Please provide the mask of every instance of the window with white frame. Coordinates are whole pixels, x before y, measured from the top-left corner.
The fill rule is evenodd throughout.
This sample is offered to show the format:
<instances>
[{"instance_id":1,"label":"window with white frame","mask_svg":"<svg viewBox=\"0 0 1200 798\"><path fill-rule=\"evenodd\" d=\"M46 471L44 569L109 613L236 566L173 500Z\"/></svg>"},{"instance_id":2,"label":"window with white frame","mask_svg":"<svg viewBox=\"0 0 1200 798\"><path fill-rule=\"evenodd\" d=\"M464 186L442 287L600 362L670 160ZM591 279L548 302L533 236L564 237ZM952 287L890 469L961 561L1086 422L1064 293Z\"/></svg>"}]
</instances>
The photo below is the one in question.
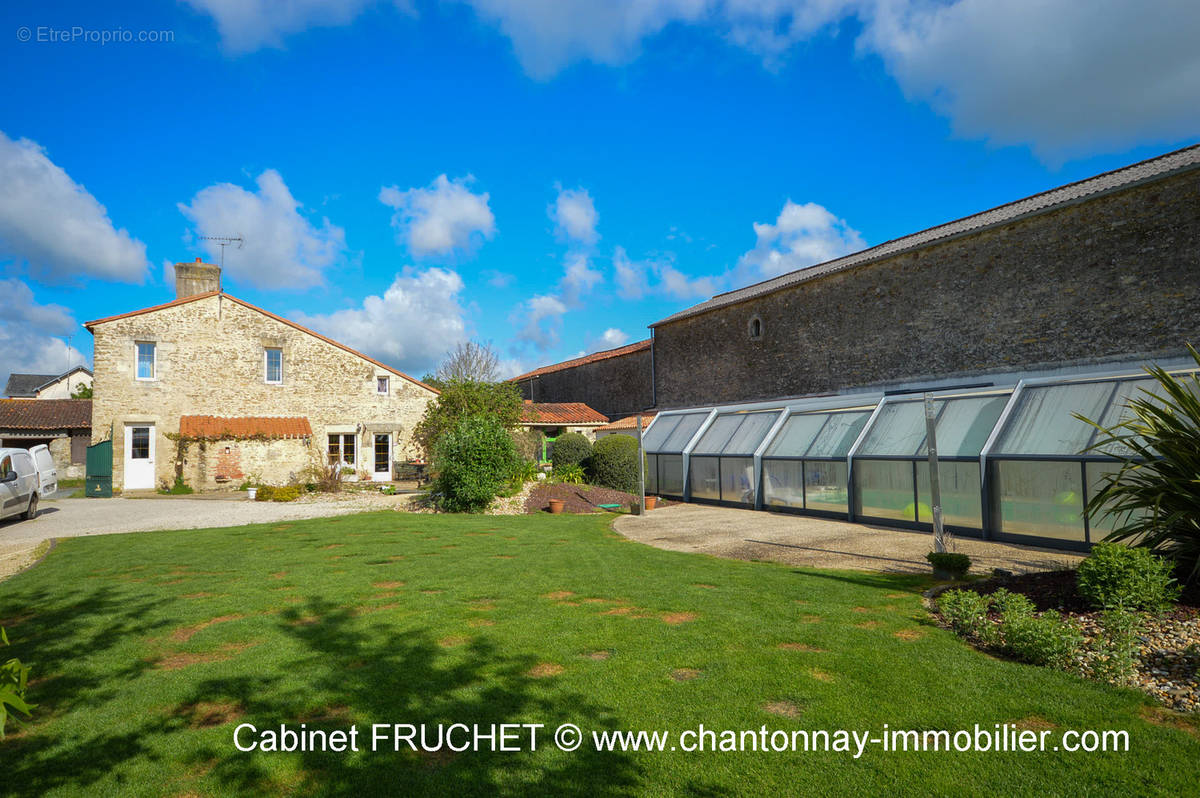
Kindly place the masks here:
<instances>
[{"instance_id":1,"label":"window with white frame","mask_svg":"<svg viewBox=\"0 0 1200 798\"><path fill-rule=\"evenodd\" d=\"M136 342L136 379L141 380L156 380L156 344L152 342Z\"/></svg>"},{"instance_id":2,"label":"window with white frame","mask_svg":"<svg viewBox=\"0 0 1200 798\"><path fill-rule=\"evenodd\" d=\"M379 376L376 378L377 392L379 394L389 394L390 381L388 376Z\"/></svg>"},{"instance_id":3,"label":"window with white frame","mask_svg":"<svg viewBox=\"0 0 1200 798\"><path fill-rule=\"evenodd\" d=\"M282 384L282 370L283 358L282 349L278 348L265 348L265 382L269 384Z\"/></svg>"},{"instance_id":4,"label":"window with white frame","mask_svg":"<svg viewBox=\"0 0 1200 798\"><path fill-rule=\"evenodd\" d=\"M340 464L344 467L354 468L356 463L355 450L355 436L352 432L347 434L328 434L328 454L330 466Z\"/></svg>"}]
</instances>

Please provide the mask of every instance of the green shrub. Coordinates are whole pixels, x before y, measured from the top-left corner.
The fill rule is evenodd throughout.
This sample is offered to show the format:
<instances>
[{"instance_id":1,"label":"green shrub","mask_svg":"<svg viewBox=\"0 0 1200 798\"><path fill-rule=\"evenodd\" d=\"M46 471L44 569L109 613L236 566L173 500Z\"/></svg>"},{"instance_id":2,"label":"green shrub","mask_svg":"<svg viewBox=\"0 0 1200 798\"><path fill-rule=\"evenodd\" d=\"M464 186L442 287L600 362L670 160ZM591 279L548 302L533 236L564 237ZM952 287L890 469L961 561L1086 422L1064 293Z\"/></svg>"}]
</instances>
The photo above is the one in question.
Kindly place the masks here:
<instances>
[{"instance_id":1,"label":"green shrub","mask_svg":"<svg viewBox=\"0 0 1200 798\"><path fill-rule=\"evenodd\" d=\"M189 495L194 493L194 490L184 482L182 476L177 475L174 482L173 486L167 489L159 489L157 492L162 495Z\"/></svg>"},{"instance_id":2,"label":"green shrub","mask_svg":"<svg viewBox=\"0 0 1200 798\"><path fill-rule=\"evenodd\" d=\"M631 436L615 434L600 439L594 446L589 466L593 484L599 485L633 494L640 494L638 458L639 450L637 440Z\"/></svg>"},{"instance_id":3,"label":"green shrub","mask_svg":"<svg viewBox=\"0 0 1200 798\"><path fill-rule=\"evenodd\" d=\"M941 594L938 601L939 610L945 619L958 634L966 637L981 638L985 636L984 631L988 621L989 598L973 591L961 590L950 590Z\"/></svg>"},{"instance_id":4,"label":"green shrub","mask_svg":"<svg viewBox=\"0 0 1200 798\"><path fill-rule=\"evenodd\" d=\"M566 466L582 466L592 453L592 444L582 433L567 433L558 437L554 442L551 454L551 461L556 471Z\"/></svg>"},{"instance_id":5,"label":"green shrub","mask_svg":"<svg viewBox=\"0 0 1200 798\"><path fill-rule=\"evenodd\" d=\"M536 462L525 460L520 460L514 465L513 480L521 485L525 483L536 479L541 470Z\"/></svg>"},{"instance_id":6,"label":"green shrub","mask_svg":"<svg viewBox=\"0 0 1200 798\"><path fill-rule=\"evenodd\" d=\"M257 486L255 500L258 501L272 501L276 490L275 486L263 485L258 487Z\"/></svg>"},{"instance_id":7,"label":"green shrub","mask_svg":"<svg viewBox=\"0 0 1200 798\"><path fill-rule=\"evenodd\" d=\"M1000 634L1003 639L1003 649L1016 658L1032 664L1048 666L1064 670L1070 670L1075 664L1083 644L1083 636L1076 624L1064 620L1054 612L1041 615L1018 614L1002 619Z\"/></svg>"},{"instance_id":8,"label":"green shrub","mask_svg":"<svg viewBox=\"0 0 1200 798\"><path fill-rule=\"evenodd\" d=\"M500 421L490 416L469 416L461 420L438 439L434 449L433 467L436 474L433 490L440 495L441 507L452 512L478 512L484 510L512 477L517 458L512 437Z\"/></svg>"},{"instance_id":9,"label":"green shrub","mask_svg":"<svg viewBox=\"0 0 1200 798\"><path fill-rule=\"evenodd\" d=\"M1096 679L1118 685L1130 685L1136 672L1137 654L1141 621L1135 614L1123 609L1105 610L1100 619L1100 634L1093 639L1091 656L1088 663L1088 675Z\"/></svg>"},{"instance_id":10,"label":"green shrub","mask_svg":"<svg viewBox=\"0 0 1200 798\"><path fill-rule=\"evenodd\" d=\"M1157 611L1161 610L1179 598L1180 589L1172 577L1173 564L1153 554L1146 548L1133 548L1115 543L1100 543L1093 548L1091 553L1079 566L1077 576L1079 593L1097 608Z\"/></svg>"},{"instance_id":11,"label":"green shrub","mask_svg":"<svg viewBox=\"0 0 1200 798\"><path fill-rule=\"evenodd\" d=\"M1145 370L1157 383L1153 392L1143 392L1127 401L1123 421L1107 429L1081 416L1076 416L1100 430L1090 450L1120 457L1120 469L1102 476L1102 487L1090 497L1086 510L1092 519L1108 515L1118 523L1107 540L1126 541L1149 549L1175 562L1184 581L1200 581L1200 452L1200 376L1176 377L1156 365ZM1200 366L1200 353L1189 344L1187 349Z\"/></svg>"},{"instance_id":12,"label":"green shrub","mask_svg":"<svg viewBox=\"0 0 1200 798\"><path fill-rule=\"evenodd\" d=\"M302 489L301 486L293 485L274 489L271 501L276 502L287 502L295 500L299 497Z\"/></svg>"},{"instance_id":13,"label":"green shrub","mask_svg":"<svg viewBox=\"0 0 1200 798\"><path fill-rule=\"evenodd\" d=\"M971 565L971 560L966 554L947 552L929 552L925 557L935 569L949 573L956 579L961 579L965 577Z\"/></svg>"},{"instance_id":14,"label":"green shrub","mask_svg":"<svg viewBox=\"0 0 1200 798\"><path fill-rule=\"evenodd\" d=\"M439 439L467 418L490 417L508 431L518 427L522 417L523 402L517 384L507 382L497 383L463 379L452 379L439 383L440 395L426 406L424 415L413 431L414 439L427 454L434 456Z\"/></svg>"},{"instance_id":15,"label":"green shrub","mask_svg":"<svg viewBox=\"0 0 1200 798\"><path fill-rule=\"evenodd\" d=\"M30 667L14 657L0 665L0 739L4 739L7 720L12 711L19 712L27 717L34 706L27 703L25 697ZM10 645L4 628L0 626L0 645Z\"/></svg>"},{"instance_id":16,"label":"green shrub","mask_svg":"<svg viewBox=\"0 0 1200 798\"><path fill-rule=\"evenodd\" d=\"M586 477L583 467L579 465L566 465L564 466L555 468L550 477L555 481L566 484L583 485Z\"/></svg>"},{"instance_id":17,"label":"green shrub","mask_svg":"<svg viewBox=\"0 0 1200 798\"><path fill-rule=\"evenodd\" d=\"M982 637L985 643L991 647L1004 648L1004 624L1035 615L1035 606L1029 598L1019 593L1013 593L1001 587L989 596L991 607L1000 617L1000 624L987 624Z\"/></svg>"}]
</instances>

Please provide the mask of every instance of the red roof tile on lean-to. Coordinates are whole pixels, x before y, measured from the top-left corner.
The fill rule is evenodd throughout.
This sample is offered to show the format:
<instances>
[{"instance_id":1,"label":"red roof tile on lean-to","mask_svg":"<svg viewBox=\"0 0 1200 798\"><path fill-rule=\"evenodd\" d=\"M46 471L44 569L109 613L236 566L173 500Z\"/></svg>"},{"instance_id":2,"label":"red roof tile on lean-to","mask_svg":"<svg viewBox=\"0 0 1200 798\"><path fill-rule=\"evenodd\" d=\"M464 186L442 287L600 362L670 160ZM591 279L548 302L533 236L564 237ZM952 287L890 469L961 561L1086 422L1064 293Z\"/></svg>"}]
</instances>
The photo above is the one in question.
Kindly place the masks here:
<instances>
[{"instance_id":1,"label":"red roof tile on lean-to","mask_svg":"<svg viewBox=\"0 0 1200 798\"><path fill-rule=\"evenodd\" d=\"M92 401L83 399L64 399L44 400L24 398L25 399L0 399L0 429L47 430L91 429Z\"/></svg>"},{"instance_id":2,"label":"red roof tile on lean-to","mask_svg":"<svg viewBox=\"0 0 1200 798\"><path fill-rule=\"evenodd\" d=\"M526 423L541 424L585 425L596 424L604 424L608 423L608 418L584 403L534 403L526 401L523 407L522 421Z\"/></svg>"},{"instance_id":3,"label":"red roof tile on lean-to","mask_svg":"<svg viewBox=\"0 0 1200 798\"><path fill-rule=\"evenodd\" d=\"M309 421L304 417L221 417L197 415L189 415L180 417L180 435L185 437L215 439L229 439L261 436L267 438L296 438L311 437L312 431Z\"/></svg>"},{"instance_id":4,"label":"red roof tile on lean-to","mask_svg":"<svg viewBox=\"0 0 1200 798\"><path fill-rule=\"evenodd\" d=\"M612 349L594 353L578 358L542 367L510 379L509 382L515 382L562 370L651 349L652 339L645 340Z\"/></svg>"}]
</instances>

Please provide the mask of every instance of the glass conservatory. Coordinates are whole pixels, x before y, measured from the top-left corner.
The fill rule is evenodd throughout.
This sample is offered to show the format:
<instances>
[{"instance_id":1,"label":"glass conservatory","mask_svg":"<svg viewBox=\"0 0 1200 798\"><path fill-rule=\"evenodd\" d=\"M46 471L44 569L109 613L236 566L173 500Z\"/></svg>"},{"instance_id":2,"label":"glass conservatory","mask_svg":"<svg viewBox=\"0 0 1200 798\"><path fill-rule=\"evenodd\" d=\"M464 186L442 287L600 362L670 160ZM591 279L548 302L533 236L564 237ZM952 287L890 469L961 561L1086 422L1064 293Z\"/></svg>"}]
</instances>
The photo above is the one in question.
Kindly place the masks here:
<instances>
[{"instance_id":1,"label":"glass conservatory","mask_svg":"<svg viewBox=\"0 0 1200 798\"><path fill-rule=\"evenodd\" d=\"M1007 384L885 396L862 393L661 412L644 433L647 492L671 498L817 515L927 531L933 523L925 403L927 396L934 412L941 506L946 527L958 533L1055 547L1087 548L1127 520L1110 516L1085 517L1084 507L1125 452L1092 450L1099 433L1076 414L1110 427L1127 413L1127 402L1157 388L1157 383L1131 367L1126 372L1017 380ZM1176 362L1173 372L1194 372Z\"/></svg>"}]
</instances>

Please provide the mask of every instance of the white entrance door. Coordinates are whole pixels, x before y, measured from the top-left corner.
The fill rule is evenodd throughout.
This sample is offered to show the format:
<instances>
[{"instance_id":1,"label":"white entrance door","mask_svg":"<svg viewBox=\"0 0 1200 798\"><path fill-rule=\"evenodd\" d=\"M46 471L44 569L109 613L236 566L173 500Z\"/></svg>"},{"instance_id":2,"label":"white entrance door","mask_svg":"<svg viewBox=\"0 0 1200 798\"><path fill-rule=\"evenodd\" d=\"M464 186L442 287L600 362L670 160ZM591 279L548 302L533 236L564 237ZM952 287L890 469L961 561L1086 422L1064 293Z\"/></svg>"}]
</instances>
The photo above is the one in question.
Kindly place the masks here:
<instances>
[{"instance_id":1,"label":"white entrance door","mask_svg":"<svg viewBox=\"0 0 1200 798\"><path fill-rule=\"evenodd\" d=\"M154 424L126 424L124 442L125 446L124 461L124 488L128 490L155 488L155 447Z\"/></svg>"},{"instance_id":2,"label":"white entrance door","mask_svg":"<svg viewBox=\"0 0 1200 798\"><path fill-rule=\"evenodd\" d=\"M388 482L392 480L391 434L374 434L373 466L372 479L376 482Z\"/></svg>"}]
</instances>

